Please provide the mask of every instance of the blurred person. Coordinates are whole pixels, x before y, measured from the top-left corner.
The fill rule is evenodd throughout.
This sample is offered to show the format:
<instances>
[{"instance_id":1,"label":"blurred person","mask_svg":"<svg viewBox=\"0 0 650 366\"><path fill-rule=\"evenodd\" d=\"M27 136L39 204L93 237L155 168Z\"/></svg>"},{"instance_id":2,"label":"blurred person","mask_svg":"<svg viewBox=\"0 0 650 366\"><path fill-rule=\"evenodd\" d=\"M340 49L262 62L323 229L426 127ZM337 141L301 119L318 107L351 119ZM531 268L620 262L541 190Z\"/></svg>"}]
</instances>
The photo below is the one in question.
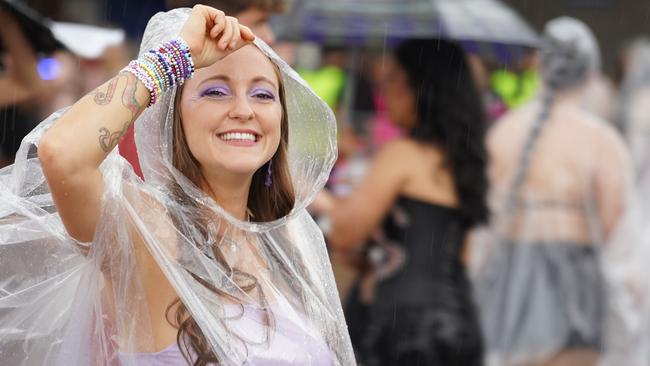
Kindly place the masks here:
<instances>
[{"instance_id":1,"label":"blurred person","mask_svg":"<svg viewBox=\"0 0 650 366\"><path fill-rule=\"evenodd\" d=\"M229 15L236 17L241 24L250 28L255 35L271 46L275 43L276 39L269 22L271 15L284 12L286 7L286 0L206 0L202 1L186 0L168 0L168 4L170 8L183 7L191 7L199 3L219 9Z\"/></svg>"},{"instance_id":2,"label":"blurred person","mask_svg":"<svg viewBox=\"0 0 650 366\"><path fill-rule=\"evenodd\" d=\"M0 171L0 350L3 364L20 366L39 365L119 365L130 366L167 365L355 365L322 234L304 209L323 186L336 155L334 114L274 52L234 18L206 5L155 14L146 28L139 56L117 75L70 107L52 115L25 137L15 164ZM136 125L136 137L146 181L140 180L115 148L131 123Z\"/></svg>"},{"instance_id":3,"label":"blurred person","mask_svg":"<svg viewBox=\"0 0 650 366\"><path fill-rule=\"evenodd\" d=\"M272 47L275 40L275 36L269 24L269 18L272 14L284 11L285 4L285 0L207 0L203 1L181 0L168 0L168 5L170 8L181 7L191 7L200 3L214 8L219 9L230 16L236 17L241 24L248 27L261 39ZM135 128L131 127L119 144L119 148L120 154L126 158L133 167L137 175L143 178L143 176L139 162L137 149L135 144L134 129Z\"/></svg>"},{"instance_id":4,"label":"blurred person","mask_svg":"<svg viewBox=\"0 0 650 366\"><path fill-rule=\"evenodd\" d=\"M541 82L538 71L539 65L537 50L531 50L526 53L513 70L503 67L490 73L489 78L489 91L486 95L486 101L488 108L489 117L494 122L508 110L520 107L537 98L541 88ZM615 105L615 97L612 83L600 70L600 50L594 36L597 58L598 70L592 73L582 89L581 98L582 107L608 121L612 121L614 117ZM482 79L479 64L474 60L470 60L470 64L477 75ZM505 106L500 103L505 102Z\"/></svg>"},{"instance_id":5,"label":"blurred person","mask_svg":"<svg viewBox=\"0 0 650 366\"><path fill-rule=\"evenodd\" d=\"M12 105L28 99L36 89L37 90L41 80L37 71L37 59L36 54L19 25L17 20L7 11L0 8L0 41L4 48L6 54L2 61L4 67L4 71L0 76L0 107Z\"/></svg>"},{"instance_id":6,"label":"blurred person","mask_svg":"<svg viewBox=\"0 0 650 366\"><path fill-rule=\"evenodd\" d=\"M538 70L538 56L536 50L529 50L519 61L512 70L505 67L495 70L490 73L489 80L490 88L505 102L509 109L515 109L531 101L539 93L540 81Z\"/></svg>"},{"instance_id":7,"label":"blurred person","mask_svg":"<svg viewBox=\"0 0 650 366\"><path fill-rule=\"evenodd\" d=\"M394 60L388 64L384 87L386 107L392 121L406 130L405 136L385 145L377 154L366 176L349 197L336 199L326 191L321 192L311 209L326 216L325 233L331 248L339 252L354 251L370 238L377 242L371 251L372 274L356 295L366 298L367 312L361 314L347 313L353 340L362 365L480 365L482 361L482 343L478 320L462 258L467 230L487 220L488 212L486 200L487 184L484 142L484 116L482 104L467 65L464 53L457 44L439 40L407 40L396 49ZM352 316L363 316L364 325Z\"/></svg>"},{"instance_id":8,"label":"blurred person","mask_svg":"<svg viewBox=\"0 0 650 366\"><path fill-rule=\"evenodd\" d=\"M380 137L385 141L391 138L390 132L396 128L389 122L385 112L380 110L382 101L378 91L383 75L383 70L379 70L379 62L370 62L369 68L374 72L365 73L369 67L363 67L368 60L357 51L346 50L344 47L322 46L312 43L302 43L298 49L296 60L296 69L315 91L333 110L337 111L338 130L338 152L337 161L331 173L326 187L335 196L347 196L364 175L368 167L369 157L378 139L371 139L365 137ZM347 300L359 267L363 267L356 255L350 255L333 251L331 259L339 293L343 302ZM367 81L365 76L371 76ZM319 217L315 215L317 222Z\"/></svg>"},{"instance_id":9,"label":"blurred person","mask_svg":"<svg viewBox=\"0 0 650 366\"><path fill-rule=\"evenodd\" d=\"M643 37L635 40L626 47L625 54L624 76L620 92L620 103L619 112L620 124L631 150L636 168L637 177L644 181L650 172L650 38Z\"/></svg>"},{"instance_id":10,"label":"blurred person","mask_svg":"<svg viewBox=\"0 0 650 366\"><path fill-rule=\"evenodd\" d=\"M594 34L593 36L595 68L590 74L588 78L582 87L581 94L581 107L594 114L609 123L615 125L616 97L612 81L602 72L602 60L600 47Z\"/></svg>"},{"instance_id":11,"label":"blurred person","mask_svg":"<svg viewBox=\"0 0 650 366\"><path fill-rule=\"evenodd\" d=\"M650 228L648 222L650 215L650 120L648 116L650 99L650 37L641 36L626 43L621 56L621 70L622 74L618 110L618 122L631 150L635 168L635 188L624 215L616 229L609 245L612 249L606 258L608 267L612 269L608 273L618 285L620 294L616 299L616 305L625 309L624 316L619 317L626 326L617 326L622 330L612 335L614 345L622 351L613 355L609 364L623 364L645 365L650 363L650 276L647 263L650 256ZM625 351L625 357L618 356Z\"/></svg>"},{"instance_id":12,"label":"blurred person","mask_svg":"<svg viewBox=\"0 0 650 366\"><path fill-rule=\"evenodd\" d=\"M508 109L508 107L495 91L490 86L490 77L488 69L480 56L476 54L468 54L468 63L478 89L482 97L487 116L488 123L490 124L499 119Z\"/></svg>"},{"instance_id":13,"label":"blurred person","mask_svg":"<svg viewBox=\"0 0 650 366\"><path fill-rule=\"evenodd\" d=\"M286 63L295 68L297 61L298 43L291 41L283 41L279 42L274 42L274 50Z\"/></svg>"},{"instance_id":14,"label":"blurred person","mask_svg":"<svg viewBox=\"0 0 650 366\"><path fill-rule=\"evenodd\" d=\"M37 70L38 60L36 54L19 25L18 21L8 12L0 8L0 42L5 50L0 61L0 168L12 163L17 149L23 137L34 127L38 120L27 106L31 98L39 89L42 83Z\"/></svg>"},{"instance_id":15,"label":"blurred person","mask_svg":"<svg viewBox=\"0 0 650 366\"><path fill-rule=\"evenodd\" d=\"M372 92L372 86L366 73L368 60L356 51L337 46L324 46L317 49L318 45L306 43L301 48L301 52L298 56L298 72L330 107L337 112L341 137L339 147L339 156L344 158L357 152L359 143L367 134L366 128L370 119L374 114L375 108Z\"/></svg>"},{"instance_id":16,"label":"blurred person","mask_svg":"<svg viewBox=\"0 0 650 366\"><path fill-rule=\"evenodd\" d=\"M93 89L97 86L117 73L131 58L127 49L126 34L122 28L106 28L86 24L62 22L53 22L51 28L55 38L60 42L75 56L82 89L81 95L76 96L75 100Z\"/></svg>"},{"instance_id":17,"label":"blurred person","mask_svg":"<svg viewBox=\"0 0 650 366\"><path fill-rule=\"evenodd\" d=\"M122 68L124 64L129 62L131 54L126 43L119 43L121 44L110 45L103 49L101 53L95 57L77 57L78 67L82 84L82 94L92 91L98 84L116 74Z\"/></svg>"},{"instance_id":18,"label":"blurred person","mask_svg":"<svg viewBox=\"0 0 650 366\"><path fill-rule=\"evenodd\" d=\"M5 26L0 29L3 44L7 52L5 77L0 79L0 99L11 94L11 101L0 113L0 118L3 123L1 143L5 157L5 164L11 163L23 137L40 121L55 111L71 104L91 89L84 89L84 82L97 84L118 72L122 65L128 61L123 54L119 52L119 44L112 49L107 49L108 43L100 37L92 37L93 32L110 32L99 28L66 23L53 23L52 27L53 37L66 46L67 50L59 50L50 55L37 55L30 45L18 24L9 13L2 12L0 16Z\"/></svg>"},{"instance_id":19,"label":"blurred person","mask_svg":"<svg viewBox=\"0 0 650 366\"><path fill-rule=\"evenodd\" d=\"M489 132L487 142L490 159L490 201L493 214L489 230L477 233L472 248L475 286L487 348L488 365L516 365L573 366L596 365L606 352L604 343L608 299L601 261L601 255L624 210L630 190L631 162L623 142L611 125L584 109L582 93L591 76L598 72L599 55L594 36L586 25L573 18L563 17L551 21L546 25L540 58L543 87L541 98L504 116Z\"/></svg>"},{"instance_id":20,"label":"blurred person","mask_svg":"<svg viewBox=\"0 0 650 366\"><path fill-rule=\"evenodd\" d=\"M84 90L84 73L79 58L72 53L67 51L58 51L49 57L41 60L44 69L49 69L44 76L49 80L44 80L38 92L34 94L31 101L35 106L37 112L38 122L44 119L52 113L73 103L86 93L89 90Z\"/></svg>"},{"instance_id":21,"label":"blurred person","mask_svg":"<svg viewBox=\"0 0 650 366\"><path fill-rule=\"evenodd\" d=\"M617 103L615 90L613 84L609 78L603 73L599 69L598 72L594 73L587 82L584 89L581 103L583 108L611 124L616 128L616 117Z\"/></svg>"},{"instance_id":22,"label":"blurred person","mask_svg":"<svg viewBox=\"0 0 650 366\"><path fill-rule=\"evenodd\" d=\"M370 151L374 153L387 144L404 135L404 133L400 127L391 122L387 108L384 96L381 90L383 81L386 77L386 55L382 53L381 55L375 55L370 65L368 75L371 87L375 110L374 117L369 121L370 139Z\"/></svg>"},{"instance_id":23,"label":"blurred person","mask_svg":"<svg viewBox=\"0 0 650 366\"><path fill-rule=\"evenodd\" d=\"M100 83L118 72L128 60L122 41L123 35L113 40L102 38L103 33L118 33L122 31L108 30L97 27L67 23L56 23L52 25L54 37L66 46L67 50L59 50L50 55L37 56L25 39L20 28L12 23L8 23L9 36L13 38L9 42L9 71L17 68L11 64L17 64L23 73L30 73L37 80L31 80L29 88L18 86L14 88L15 95L14 104L6 107L2 113L2 119L5 124L2 142L10 156L7 163L13 162L13 156L23 138L35 125L55 111L71 104ZM11 87L5 91L11 91Z\"/></svg>"},{"instance_id":24,"label":"blurred person","mask_svg":"<svg viewBox=\"0 0 650 366\"><path fill-rule=\"evenodd\" d=\"M375 108L371 93L371 86L363 72L363 61L359 54L352 54L342 47L336 47L326 46L321 48L313 44L306 44L298 57L300 61L297 70L315 91L336 113L338 124L338 153L337 162L330 176L328 186L337 194L347 194L358 180L358 175L362 174L367 161L366 156L365 129Z\"/></svg>"}]
</instances>

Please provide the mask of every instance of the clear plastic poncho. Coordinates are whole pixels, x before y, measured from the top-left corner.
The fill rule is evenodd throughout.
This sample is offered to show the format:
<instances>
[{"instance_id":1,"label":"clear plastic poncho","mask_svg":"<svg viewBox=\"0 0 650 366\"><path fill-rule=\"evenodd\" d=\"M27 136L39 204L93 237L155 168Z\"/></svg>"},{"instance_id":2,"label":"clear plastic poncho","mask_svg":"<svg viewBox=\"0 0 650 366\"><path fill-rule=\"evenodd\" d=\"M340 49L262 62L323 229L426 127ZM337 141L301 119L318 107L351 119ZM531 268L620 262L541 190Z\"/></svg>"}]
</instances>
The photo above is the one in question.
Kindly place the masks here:
<instances>
[{"instance_id":1,"label":"clear plastic poncho","mask_svg":"<svg viewBox=\"0 0 650 366\"><path fill-rule=\"evenodd\" d=\"M619 113L620 123L631 149L637 171L638 179L646 179L650 171L650 38L641 38L632 43L626 53L626 61L625 74L621 90Z\"/></svg>"},{"instance_id":2,"label":"clear plastic poncho","mask_svg":"<svg viewBox=\"0 0 650 366\"><path fill-rule=\"evenodd\" d=\"M210 347L222 365L265 364L256 362L265 354L279 364L322 365L355 365L354 357L322 234L304 209L323 186L336 157L335 117L326 104L319 99L300 77L267 46L256 40L256 45L279 67L285 85L289 122L289 165L296 196L295 207L288 215L272 222L261 223L237 221L171 165L173 100L176 90L168 91L157 104L143 112L136 122L136 143L145 180L140 180L126 161L114 149L101 165L104 183L100 220L92 243L78 243L66 233L48 190L37 155L39 138L65 111L57 112L44 121L24 139L14 164L0 170L0 360L3 365L131 365L128 355L155 352L152 330L157 320L150 317L136 258L140 249L133 246L134 229L142 237L148 251L200 327ZM156 14L147 26L140 50L141 54L177 36L189 13L189 8ZM204 227L194 219L199 208L213 217ZM215 258L214 246L220 246L223 258ZM175 199L180 191L184 200Z\"/></svg>"},{"instance_id":3,"label":"clear plastic poncho","mask_svg":"<svg viewBox=\"0 0 650 366\"><path fill-rule=\"evenodd\" d=\"M650 175L650 111L648 103L650 103L650 39L643 37L636 40L628 49L626 73L621 91L620 108L621 125L630 149L635 168L633 194L623 217L610 239L612 246L608 258L610 262L624 264L617 266L610 266L610 275L619 284L615 306L629 311L618 313L617 319L618 328L623 330L623 336L616 334L611 338L612 346L620 350L610 364L619 364L650 365L650 271L648 264L650 257ZM629 357L617 356L624 353L634 355L633 362L628 361Z\"/></svg>"},{"instance_id":4,"label":"clear plastic poncho","mask_svg":"<svg viewBox=\"0 0 650 366\"><path fill-rule=\"evenodd\" d=\"M598 65L594 38L586 26L575 19L561 18L548 23L540 56L545 88L540 99L520 109L513 111L497 122L488 135L491 219L490 226L474 233L471 249L472 276L486 345L487 365L594 365L598 363L614 365L644 365L647 360L638 356L650 346L635 336L644 317L643 305L638 303L627 286L630 272L626 270L634 246L623 235L615 234L623 216L631 193L631 161L622 140L607 122L581 108L581 88ZM639 292L645 291L641 272Z\"/></svg>"}]
</instances>

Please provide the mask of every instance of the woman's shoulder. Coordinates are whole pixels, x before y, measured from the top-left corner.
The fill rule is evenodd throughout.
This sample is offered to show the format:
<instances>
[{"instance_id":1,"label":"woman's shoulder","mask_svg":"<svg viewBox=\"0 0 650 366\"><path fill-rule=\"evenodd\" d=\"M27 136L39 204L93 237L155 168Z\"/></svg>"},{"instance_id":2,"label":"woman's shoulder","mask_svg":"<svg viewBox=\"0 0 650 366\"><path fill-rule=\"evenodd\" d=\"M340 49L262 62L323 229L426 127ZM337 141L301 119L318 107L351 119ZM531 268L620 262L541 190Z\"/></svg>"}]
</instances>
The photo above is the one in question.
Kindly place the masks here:
<instances>
[{"instance_id":1,"label":"woman's shoulder","mask_svg":"<svg viewBox=\"0 0 650 366\"><path fill-rule=\"evenodd\" d=\"M154 232L158 235L169 237L174 237L172 217L170 210L171 198L166 194L142 182L128 181L123 186L124 198L126 199L125 206L126 213L130 212L132 217L130 221L132 227L136 233L140 233L144 230ZM135 237L140 237L140 234Z\"/></svg>"},{"instance_id":2,"label":"woman's shoulder","mask_svg":"<svg viewBox=\"0 0 650 366\"><path fill-rule=\"evenodd\" d=\"M440 147L434 143L427 143L419 141L409 137L402 137L387 144L379 151L378 155L384 155L393 157L395 160L399 160L405 162L403 159L419 159L427 156L436 155L442 155L442 151Z\"/></svg>"},{"instance_id":3,"label":"woman's shoulder","mask_svg":"<svg viewBox=\"0 0 650 366\"><path fill-rule=\"evenodd\" d=\"M412 138L406 137L400 137L390 142L385 144L380 151L380 153L385 152L393 152L408 151L416 147L416 142Z\"/></svg>"},{"instance_id":4,"label":"woman's shoulder","mask_svg":"<svg viewBox=\"0 0 650 366\"><path fill-rule=\"evenodd\" d=\"M493 124L488 129L486 137L488 145L501 142L504 139L512 139L513 135L517 135L529 129L535 117L539 110L540 106L538 102L532 102L528 104L511 110L506 113Z\"/></svg>"},{"instance_id":5,"label":"woman's shoulder","mask_svg":"<svg viewBox=\"0 0 650 366\"><path fill-rule=\"evenodd\" d=\"M565 120L567 122L571 124L574 128L580 132L579 136L586 137L596 141L601 141L606 144L624 144L622 135L620 133L610 122L593 113L579 108L576 108L568 112L569 114Z\"/></svg>"},{"instance_id":6,"label":"woman's shoulder","mask_svg":"<svg viewBox=\"0 0 650 366\"><path fill-rule=\"evenodd\" d=\"M442 146L433 142L423 142L411 138L405 137L396 140L386 145L378 154L378 161L382 168L389 169L404 178L409 179L423 175L429 177L437 172L445 158L445 153Z\"/></svg>"}]
</instances>

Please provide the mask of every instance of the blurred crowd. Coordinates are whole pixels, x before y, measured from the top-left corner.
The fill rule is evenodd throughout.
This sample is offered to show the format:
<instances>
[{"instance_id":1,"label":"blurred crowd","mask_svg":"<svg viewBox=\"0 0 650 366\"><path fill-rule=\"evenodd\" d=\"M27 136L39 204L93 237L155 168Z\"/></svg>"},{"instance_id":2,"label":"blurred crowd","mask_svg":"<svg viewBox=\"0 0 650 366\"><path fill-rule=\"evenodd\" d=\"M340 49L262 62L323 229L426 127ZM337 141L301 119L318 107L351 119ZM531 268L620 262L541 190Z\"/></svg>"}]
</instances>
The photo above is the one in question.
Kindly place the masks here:
<instances>
[{"instance_id":1,"label":"blurred crowd","mask_svg":"<svg viewBox=\"0 0 650 366\"><path fill-rule=\"evenodd\" d=\"M600 48L588 25L566 16L548 22L538 46L505 60L450 40L407 39L391 47L368 49L277 40L268 24L270 15L284 11L281 1L212 1L215 6L235 16L280 53L338 116L339 157L326 188L310 207L327 240L352 340L360 365L595 365L602 361L622 365L650 365L649 317L650 271L643 268L650 259L650 236L644 234L650 215L645 208L650 201L650 37L640 35L623 46L619 59L620 77L614 81L602 72ZM53 32L64 46L46 55L32 45L14 13L0 5L0 167L11 164L22 137L52 112L69 105L115 74L135 56L132 42L121 30L92 27L74 29L86 42L67 41L62 33ZM168 7L191 6L191 1L169 1Z\"/></svg>"}]
</instances>

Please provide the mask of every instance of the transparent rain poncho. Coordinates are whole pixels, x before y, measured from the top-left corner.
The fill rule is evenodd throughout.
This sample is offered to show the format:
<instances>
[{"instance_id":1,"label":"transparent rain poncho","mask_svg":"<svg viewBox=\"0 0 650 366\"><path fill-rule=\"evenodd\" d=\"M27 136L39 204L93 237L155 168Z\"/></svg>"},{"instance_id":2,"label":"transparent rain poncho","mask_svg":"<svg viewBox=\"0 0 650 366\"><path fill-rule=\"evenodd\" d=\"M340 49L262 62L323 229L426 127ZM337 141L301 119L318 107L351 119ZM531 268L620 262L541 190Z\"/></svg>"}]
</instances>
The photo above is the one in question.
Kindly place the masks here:
<instances>
[{"instance_id":1,"label":"transparent rain poncho","mask_svg":"<svg viewBox=\"0 0 650 366\"><path fill-rule=\"evenodd\" d=\"M155 352L152 331L157 320L150 317L136 258L139 251L148 250L200 328L221 365L255 364L257 355L275 351L278 364L325 365L355 365L354 358L322 234L305 209L324 184L336 157L335 116L298 75L261 41L254 43L279 67L285 85L289 122L289 166L296 197L294 209L286 216L271 222L246 222L235 219L171 165L173 102L176 90L168 91L156 105L145 110L135 123L136 143L145 180L140 180L115 148L101 165L105 188L99 222L92 244L75 242L65 231L45 181L37 155L40 137L65 111L56 112L25 137L14 164L0 170L0 358L2 365L135 365L126 355ZM141 54L178 35L190 9L179 9L155 15L147 26L140 50ZM139 235L147 248L133 247L133 236ZM203 224L195 218L207 212L211 219ZM214 248L219 246L222 258L216 258Z\"/></svg>"},{"instance_id":2,"label":"transparent rain poncho","mask_svg":"<svg viewBox=\"0 0 650 366\"><path fill-rule=\"evenodd\" d=\"M643 309L634 305L624 283L628 244L616 242L620 235L614 235L631 193L631 161L622 140L607 122L581 109L581 88L598 65L596 41L584 24L569 18L560 18L547 24L541 55L541 72L546 85L539 100L512 112L496 123L488 136L492 218L489 226L474 233L472 243L472 276L486 344L487 365L590 365L615 359L614 365L635 365L639 354L650 345L630 340L643 316ZM629 341L624 349L613 343L615 339Z\"/></svg>"},{"instance_id":3,"label":"transparent rain poncho","mask_svg":"<svg viewBox=\"0 0 650 366\"><path fill-rule=\"evenodd\" d=\"M622 85L619 112L620 123L631 149L637 171L637 176L643 180L650 172L650 38L640 38L631 44L625 55L626 64L624 80Z\"/></svg>"},{"instance_id":4,"label":"transparent rain poncho","mask_svg":"<svg viewBox=\"0 0 650 366\"><path fill-rule=\"evenodd\" d=\"M650 98L650 39L644 37L637 40L628 48L626 73L622 88L619 110L620 122L630 149L635 169L633 193L624 215L610 239L610 248L607 258L609 263L608 270L611 278L621 285L617 288L616 296L612 301L612 305L619 310L616 316L616 324L623 335L614 333L611 339L612 347L621 350L613 356L611 364L623 364L646 365L650 364L650 271L647 263L650 258L650 185ZM627 353L634 356L631 363Z\"/></svg>"}]
</instances>

